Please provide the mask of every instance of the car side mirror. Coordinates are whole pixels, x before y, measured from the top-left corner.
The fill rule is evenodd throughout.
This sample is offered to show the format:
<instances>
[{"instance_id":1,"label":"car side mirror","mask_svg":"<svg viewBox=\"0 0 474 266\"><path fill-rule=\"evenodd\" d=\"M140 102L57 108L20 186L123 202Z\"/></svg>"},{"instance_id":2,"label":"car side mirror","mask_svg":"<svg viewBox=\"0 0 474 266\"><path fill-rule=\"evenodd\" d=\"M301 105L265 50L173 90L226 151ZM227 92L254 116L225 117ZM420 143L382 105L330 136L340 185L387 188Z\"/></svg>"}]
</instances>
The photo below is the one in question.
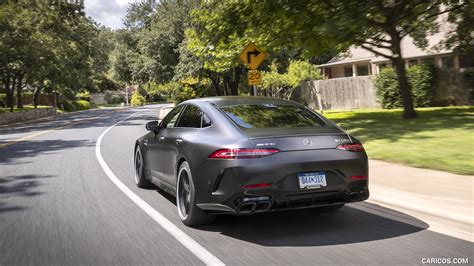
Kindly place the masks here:
<instances>
[{"instance_id":1,"label":"car side mirror","mask_svg":"<svg viewBox=\"0 0 474 266\"><path fill-rule=\"evenodd\" d=\"M159 121L150 121L152 122L148 122L145 126L145 127L148 131L152 131L157 132L159 129Z\"/></svg>"}]
</instances>

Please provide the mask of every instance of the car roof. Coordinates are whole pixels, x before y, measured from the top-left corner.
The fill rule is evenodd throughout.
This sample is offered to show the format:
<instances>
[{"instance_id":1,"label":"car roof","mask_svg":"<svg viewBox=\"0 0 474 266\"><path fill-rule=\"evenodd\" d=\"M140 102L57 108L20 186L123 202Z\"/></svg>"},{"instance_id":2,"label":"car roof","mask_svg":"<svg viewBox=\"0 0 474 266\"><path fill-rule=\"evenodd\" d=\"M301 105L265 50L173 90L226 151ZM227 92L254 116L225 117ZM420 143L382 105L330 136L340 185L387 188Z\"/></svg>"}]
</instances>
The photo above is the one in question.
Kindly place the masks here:
<instances>
[{"instance_id":1,"label":"car roof","mask_svg":"<svg viewBox=\"0 0 474 266\"><path fill-rule=\"evenodd\" d=\"M284 104L289 105L287 104L295 105L296 103L292 101L285 100L277 98L266 97L256 96L221 96L217 97L208 97L188 100L183 103L194 103L198 104L203 102L212 103L220 107L235 105L246 104Z\"/></svg>"}]
</instances>

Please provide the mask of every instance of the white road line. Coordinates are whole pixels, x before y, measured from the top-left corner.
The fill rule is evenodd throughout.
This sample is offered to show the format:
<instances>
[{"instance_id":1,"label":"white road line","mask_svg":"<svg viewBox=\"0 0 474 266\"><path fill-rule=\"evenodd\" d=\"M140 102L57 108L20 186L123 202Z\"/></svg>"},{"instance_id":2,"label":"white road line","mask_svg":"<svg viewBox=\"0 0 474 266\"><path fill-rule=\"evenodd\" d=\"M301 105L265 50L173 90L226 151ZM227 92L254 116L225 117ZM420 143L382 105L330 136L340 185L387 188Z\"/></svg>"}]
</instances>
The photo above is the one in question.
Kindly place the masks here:
<instances>
[{"instance_id":1,"label":"white road line","mask_svg":"<svg viewBox=\"0 0 474 266\"><path fill-rule=\"evenodd\" d=\"M101 146L101 142L105 134L112 128L130 118L140 113L139 111L118 122L107 129L98 137L96 144L95 153L98 161L104 171L111 181L127 196L155 221L168 232L178 241L183 245L203 262L207 265L225 265L224 263L198 243L152 207L145 201L133 192L123 183L119 180L106 163L103 158L100 151Z\"/></svg>"}]
</instances>

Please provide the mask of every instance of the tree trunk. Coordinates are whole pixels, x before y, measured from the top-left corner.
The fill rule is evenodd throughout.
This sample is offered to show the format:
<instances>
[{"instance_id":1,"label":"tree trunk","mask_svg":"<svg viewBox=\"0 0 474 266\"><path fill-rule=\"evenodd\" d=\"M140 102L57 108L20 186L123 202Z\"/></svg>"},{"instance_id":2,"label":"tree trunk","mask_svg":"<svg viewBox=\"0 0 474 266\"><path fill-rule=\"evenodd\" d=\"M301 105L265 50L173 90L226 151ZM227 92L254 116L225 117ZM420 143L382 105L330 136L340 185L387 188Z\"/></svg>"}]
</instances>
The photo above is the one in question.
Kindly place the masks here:
<instances>
[{"instance_id":1,"label":"tree trunk","mask_svg":"<svg viewBox=\"0 0 474 266\"><path fill-rule=\"evenodd\" d=\"M405 66L401 50L401 39L399 34L395 31L390 34L392 41L392 51L394 58L392 62L395 66L397 74L399 86L400 93L402 97L403 102L404 110L403 118L408 119L416 118L417 116L415 109L414 109L410 86L407 80Z\"/></svg>"},{"instance_id":2,"label":"tree trunk","mask_svg":"<svg viewBox=\"0 0 474 266\"><path fill-rule=\"evenodd\" d=\"M242 68L239 66L238 66L234 68L234 76L232 81L231 82L231 88L230 86L231 91L231 95L238 95L238 87L240 80L242 72Z\"/></svg>"},{"instance_id":3,"label":"tree trunk","mask_svg":"<svg viewBox=\"0 0 474 266\"><path fill-rule=\"evenodd\" d=\"M33 100L34 108L37 108L39 99L39 96L41 92L41 87L37 87L34 92Z\"/></svg>"},{"instance_id":4,"label":"tree trunk","mask_svg":"<svg viewBox=\"0 0 474 266\"><path fill-rule=\"evenodd\" d=\"M225 96L230 95L229 90L229 81L230 77L227 75L226 74L223 78L224 96L225 94Z\"/></svg>"},{"instance_id":5,"label":"tree trunk","mask_svg":"<svg viewBox=\"0 0 474 266\"><path fill-rule=\"evenodd\" d=\"M23 108L23 101L22 97L23 83L22 84L24 74L19 74L21 75L18 75L16 84L17 94L17 107L18 109Z\"/></svg>"},{"instance_id":6,"label":"tree trunk","mask_svg":"<svg viewBox=\"0 0 474 266\"><path fill-rule=\"evenodd\" d=\"M209 78L211 81L212 87L214 88L214 92L216 96L221 96L223 95L222 88L220 86L220 77L213 77L209 76Z\"/></svg>"},{"instance_id":7,"label":"tree trunk","mask_svg":"<svg viewBox=\"0 0 474 266\"><path fill-rule=\"evenodd\" d=\"M54 103L53 104L56 109L58 108L58 95L55 89L53 92L53 99Z\"/></svg>"},{"instance_id":8,"label":"tree trunk","mask_svg":"<svg viewBox=\"0 0 474 266\"><path fill-rule=\"evenodd\" d=\"M238 95L238 86L240 81L241 73L242 75L242 70L240 66L234 67L234 70L231 75L226 75L224 78L224 84L228 94L233 95Z\"/></svg>"},{"instance_id":9,"label":"tree trunk","mask_svg":"<svg viewBox=\"0 0 474 266\"><path fill-rule=\"evenodd\" d=\"M10 78L5 78L3 81L4 87L6 94L6 106L9 107L10 107L10 111L13 112L13 93L10 82Z\"/></svg>"}]
</instances>

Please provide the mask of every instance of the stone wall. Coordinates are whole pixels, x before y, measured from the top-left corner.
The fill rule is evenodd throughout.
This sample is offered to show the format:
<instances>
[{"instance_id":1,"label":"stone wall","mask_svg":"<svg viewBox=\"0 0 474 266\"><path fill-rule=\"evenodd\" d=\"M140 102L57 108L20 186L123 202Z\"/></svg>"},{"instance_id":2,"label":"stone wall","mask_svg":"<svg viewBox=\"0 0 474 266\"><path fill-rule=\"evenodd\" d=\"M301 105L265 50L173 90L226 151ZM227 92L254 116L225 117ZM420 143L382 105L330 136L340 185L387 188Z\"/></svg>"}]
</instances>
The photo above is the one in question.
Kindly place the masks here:
<instances>
[{"instance_id":1,"label":"stone wall","mask_svg":"<svg viewBox=\"0 0 474 266\"><path fill-rule=\"evenodd\" d=\"M11 112L1 113L0 116L0 125L3 124L7 124L24 121L35 119L43 117L51 116L56 114L55 109L56 108L50 107L46 108L43 108L33 109L26 111Z\"/></svg>"}]
</instances>

